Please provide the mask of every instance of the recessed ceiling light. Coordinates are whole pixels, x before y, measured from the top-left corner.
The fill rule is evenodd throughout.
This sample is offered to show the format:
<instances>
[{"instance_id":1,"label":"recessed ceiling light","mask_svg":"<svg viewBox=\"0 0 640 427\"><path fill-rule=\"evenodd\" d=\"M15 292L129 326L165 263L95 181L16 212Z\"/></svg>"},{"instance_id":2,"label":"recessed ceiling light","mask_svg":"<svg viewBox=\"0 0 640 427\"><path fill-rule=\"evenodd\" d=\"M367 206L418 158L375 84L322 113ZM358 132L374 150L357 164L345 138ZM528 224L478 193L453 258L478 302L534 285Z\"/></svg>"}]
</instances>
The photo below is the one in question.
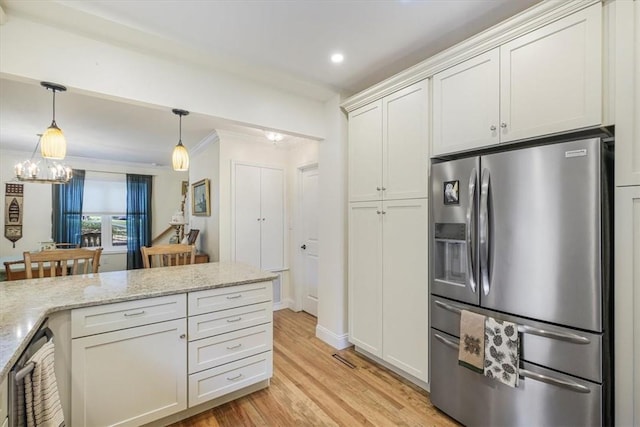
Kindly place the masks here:
<instances>
[{"instance_id":1,"label":"recessed ceiling light","mask_svg":"<svg viewBox=\"0 0 640 427\"><path fill-rule=\"evenodd\" d=\"M269 131L265 131L265 135L268 140L274 142L274 143L278 142L282 140L284 136L282 134L275 132Z\"/></svg>"},{"instance_id":2,"label":"recessed ceiling light","mask_svg":"<svg viewBox=\"0 0 640 427\"><path fill-rule=\"evenodd\" d=\"M342 63L344 59L344 55L340 53L335 53L331 55L331 62L335 63L336 64Z\"/></svg>"}]
</instances>

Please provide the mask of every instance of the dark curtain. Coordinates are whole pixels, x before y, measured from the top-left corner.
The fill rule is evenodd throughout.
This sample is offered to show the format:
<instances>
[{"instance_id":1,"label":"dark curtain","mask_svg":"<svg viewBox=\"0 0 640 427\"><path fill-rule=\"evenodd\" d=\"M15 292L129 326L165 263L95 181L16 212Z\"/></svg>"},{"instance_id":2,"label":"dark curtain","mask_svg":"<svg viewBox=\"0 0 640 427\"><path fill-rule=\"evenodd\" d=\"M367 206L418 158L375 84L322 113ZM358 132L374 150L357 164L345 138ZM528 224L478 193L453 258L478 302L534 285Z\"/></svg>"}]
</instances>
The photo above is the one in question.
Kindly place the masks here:
<instances>
[{"instance_id":1,"label":"dark curtain","mask_svg":"<svg viewBox=\"0 0 640 427\"><path fill-rule=\"evenodd\" d=\"M152 176L142 175L127 174L127 269L138 269L143 267L141 254L140 250L141 246L150 246L151 242L152 223L151 206L152 184Z\"/></svg>"},{"instance_id":2,"label":"dark curtain","mask_svg":"<svg viewBox=\"0 0 640 427\"><path fill-rule=\"evenodd\" d=\"M70 243L81 244L82 222L83 192L84 186L85 174L85 170L74 169L72 179L66 184L58 184L52 185L52 237L55 243Z\"/></svg>"}]
</instances>

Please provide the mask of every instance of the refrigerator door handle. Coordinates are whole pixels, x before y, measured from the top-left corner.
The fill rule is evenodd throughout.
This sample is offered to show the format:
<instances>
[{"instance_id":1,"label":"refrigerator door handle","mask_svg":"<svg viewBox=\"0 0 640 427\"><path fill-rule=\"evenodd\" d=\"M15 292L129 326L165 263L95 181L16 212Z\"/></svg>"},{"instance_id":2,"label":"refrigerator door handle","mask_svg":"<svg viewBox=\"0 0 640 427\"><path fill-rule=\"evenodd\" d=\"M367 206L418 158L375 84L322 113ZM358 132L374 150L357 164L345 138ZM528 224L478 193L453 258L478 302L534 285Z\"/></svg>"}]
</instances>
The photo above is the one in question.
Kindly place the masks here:
<instances>
[{"instance_id":1,"label":"refrigerator door handle","mask_svg":"<svg viewBox=\"0 0 640 427\"><path fill-rule=\"evenodd\" d=\"M586 394L590 393L590 389L587 387L576 382L569 381L557 378L550 376L537 373L524 369L519 369L519 374L520 376L552 385L572 391Z\"/></svg>"},{"instance_id":2,"label":"refrigerator door handle","mask_svg":"<svg viewBox=\"0 0 640 427\"><path fill-rule=\"evenodd\" d=\"M467 267L469 280L468 281L472 291L475 295L477 286L476 285L473 258L473 245L472 222L474 217L475 195L477 176L477 170L474 168L471 173L469 181L469 196L468 207L466 215L466 233L467 255Z\"/></svg>"},{"instance_id":3,"label":"refrigerator door handle","mask_svg":"<svg viewBox=\"0 0 640 427\"><path fill-rule=\"evenodd\" d=\"M483 292L485 296L489 294L490 290L489 265L489 235L488 200L490 185L490 174L488 169L484 169L482 172L481 183L480 206L480 213L479 218L480 224L480 228L479 232L480 236L480 269Z\"/></svg>"}]
</instances>

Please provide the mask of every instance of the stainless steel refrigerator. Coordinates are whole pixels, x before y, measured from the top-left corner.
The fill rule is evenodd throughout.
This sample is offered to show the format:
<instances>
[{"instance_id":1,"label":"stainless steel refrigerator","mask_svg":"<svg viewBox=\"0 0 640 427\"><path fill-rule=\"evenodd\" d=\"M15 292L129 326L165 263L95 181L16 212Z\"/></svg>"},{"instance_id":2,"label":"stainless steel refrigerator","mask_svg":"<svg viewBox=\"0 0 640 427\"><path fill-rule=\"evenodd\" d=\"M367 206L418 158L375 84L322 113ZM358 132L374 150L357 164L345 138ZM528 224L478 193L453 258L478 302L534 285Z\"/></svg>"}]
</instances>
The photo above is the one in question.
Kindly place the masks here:
<instances>
[{"instance_id":1,"label":"stainless steel refrigerator","mask_svg":"<svg viewBox=\"0 0 640 427\"><path fill-rule=\"evenodd\" d=\"M431 317L430 340L431 399L434 405L467 426L570 426L611 425L613 397L612 310L612 183L613 144L599 136L503 151L433 163L431 168L430 291ZM461 309L517 323L520 339L519 386L512 388L457 364Z\"/></svg>"}]
</instances>

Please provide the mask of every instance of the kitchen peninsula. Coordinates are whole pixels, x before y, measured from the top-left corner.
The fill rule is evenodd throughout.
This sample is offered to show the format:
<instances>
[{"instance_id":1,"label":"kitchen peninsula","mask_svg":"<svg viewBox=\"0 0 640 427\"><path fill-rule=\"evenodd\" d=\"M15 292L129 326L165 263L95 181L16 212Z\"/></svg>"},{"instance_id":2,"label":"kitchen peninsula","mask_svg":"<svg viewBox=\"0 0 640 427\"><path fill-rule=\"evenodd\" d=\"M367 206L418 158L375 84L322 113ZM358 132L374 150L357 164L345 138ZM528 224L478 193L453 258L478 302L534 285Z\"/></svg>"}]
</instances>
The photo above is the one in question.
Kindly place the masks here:
<instances>
[{"instance_id":1,"label":"kitchen peninsula","mask_svg":"<svg viewBox=\"0 0 640 427\"><path fill-rule=\"evenodd\" d=\"M8 382L12 369L37 331L46 325L53 331L56 354L56 374L61 400L68 425L138 425L164 419L179 419L266 386L272 373L272 274L242 264L228 263L208 263L192 265L7 282L0 284L0 371L2 408L6 405ZM119 415L112 407L126 412Z\"/></svg>"}]
</instances>

